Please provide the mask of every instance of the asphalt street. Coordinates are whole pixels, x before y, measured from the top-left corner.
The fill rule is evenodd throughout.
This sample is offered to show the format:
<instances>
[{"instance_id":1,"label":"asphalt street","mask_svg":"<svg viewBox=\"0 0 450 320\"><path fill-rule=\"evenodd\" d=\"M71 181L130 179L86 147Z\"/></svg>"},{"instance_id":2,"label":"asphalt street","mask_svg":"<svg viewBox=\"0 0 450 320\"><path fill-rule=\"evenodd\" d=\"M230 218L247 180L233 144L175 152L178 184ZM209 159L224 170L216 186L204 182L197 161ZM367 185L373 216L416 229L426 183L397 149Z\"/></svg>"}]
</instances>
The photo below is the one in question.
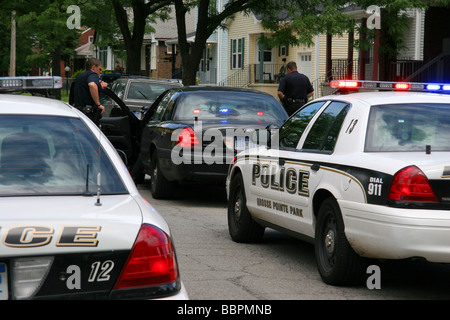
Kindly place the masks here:
<instances>
[{"instance_id":1,"label":"asphalt street","mask_svg":"<svg viewBox=\"0 0 450 320\"><path fill-rule=\"evenodd\" d=\"M146 184L139 185L140 192L164 217L170 226L176 248L181 276L192 300L329 300L392 299L450 299L450 266L419 261L373 261L380 269L380 289L370 289L365 285L354 287L335 287L324 284L321 280L315 264L314 246L267 228L262 244L235 244L230 238L227 227L227 204L225 190L219 187L203 186L192 186L178 187L174 200L154 200L150 194L148 180Z\"/></svg>"}]
</instances>

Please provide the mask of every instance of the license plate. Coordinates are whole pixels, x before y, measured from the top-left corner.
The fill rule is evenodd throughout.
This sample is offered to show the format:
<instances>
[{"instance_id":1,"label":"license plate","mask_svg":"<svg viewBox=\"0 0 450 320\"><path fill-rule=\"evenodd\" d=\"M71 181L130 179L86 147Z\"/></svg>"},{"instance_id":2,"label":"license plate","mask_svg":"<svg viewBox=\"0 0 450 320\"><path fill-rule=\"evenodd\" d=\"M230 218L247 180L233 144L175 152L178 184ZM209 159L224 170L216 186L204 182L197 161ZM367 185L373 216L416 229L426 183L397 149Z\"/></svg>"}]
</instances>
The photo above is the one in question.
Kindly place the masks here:
<instances>
[{"instance_id":1,"label":"license plate","mask_svg":"<svg viewBox=\"0 0 450 320\"><path fill-rule=\"evenodd\" d=\"M7 300L8 298L8 285L7 268L6 264L2 263L0 263L0 300Z\"/></svg>"},{"instance_id":2,"label":"license plate","mask_svg":"<svg viewBox=\"0 0 450 320\"><path fill-rule=\"evenodd\" d=\"M241 151L246 150L257 147L258 145L249 139L249 137L236 137L235 142L235 148L237 152Z\"/></svg>"}]
</instances>

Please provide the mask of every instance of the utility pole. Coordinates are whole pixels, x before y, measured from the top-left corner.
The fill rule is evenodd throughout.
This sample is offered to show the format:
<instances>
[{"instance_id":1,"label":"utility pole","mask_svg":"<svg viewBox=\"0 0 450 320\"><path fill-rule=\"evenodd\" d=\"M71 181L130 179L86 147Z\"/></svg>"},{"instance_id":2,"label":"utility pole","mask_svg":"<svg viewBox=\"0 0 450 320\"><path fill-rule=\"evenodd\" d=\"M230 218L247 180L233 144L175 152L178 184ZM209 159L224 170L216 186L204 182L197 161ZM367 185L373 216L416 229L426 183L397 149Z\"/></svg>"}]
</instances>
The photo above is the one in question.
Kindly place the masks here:
<instances>
[{"instance_id":1,"label":"utility pole","mask_svg":"<svg viewBox=\"0 0 450 320\"><path fill-rule=\"evenodd\" d=\"M12 77L16 76L16 22L15 18L16 12L12 10L11 27L11 38L10 59L10 75L8 75Z\"/></svg>"}]
</instances>

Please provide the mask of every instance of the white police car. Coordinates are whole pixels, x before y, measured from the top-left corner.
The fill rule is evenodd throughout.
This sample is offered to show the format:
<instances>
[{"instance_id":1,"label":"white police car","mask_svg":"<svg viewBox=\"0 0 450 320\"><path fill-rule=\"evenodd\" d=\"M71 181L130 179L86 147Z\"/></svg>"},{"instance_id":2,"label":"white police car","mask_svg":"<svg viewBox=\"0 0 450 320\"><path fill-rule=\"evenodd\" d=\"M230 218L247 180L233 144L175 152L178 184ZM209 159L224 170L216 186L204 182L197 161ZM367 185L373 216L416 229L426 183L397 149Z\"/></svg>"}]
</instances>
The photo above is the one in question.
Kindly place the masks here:
<instances>
[{"instance_id":1,"label":"white police car","mask_svg":"<svg viewBox=\"0 0 450 320\"><path fill-rule=\"evenodd\" d=\"M317 265L323 281L329 284L342 285L353 283L364 273L364 257L388 259L423 258L432 262L450 263L450 96L443 93L450 90L450 86L444 84L402 83L362 81L333 81L332 86L341 90L350 90L377 91L326 96L309 103L288 119L267 145L239 153L231 165L227 180L229 233L235 242L260 241L266 226L314 242Z\"/></svg>"},{"instance_id":2,"label":"white police car","mask_svg":"<svg viewBox=\"0 0 450 320\"><path fill-rule=\"evenodd\" d=\"M189 298L180 278L175 251L168 225L159 213L141 197L120 157L110 142L90 120L78 110L65 103L52 99L20 95L0 94L0 299L144 299L155 298L184 299ZM22 86L31 79L0 79L0 87Z\"/></svg>"}]
</instances>

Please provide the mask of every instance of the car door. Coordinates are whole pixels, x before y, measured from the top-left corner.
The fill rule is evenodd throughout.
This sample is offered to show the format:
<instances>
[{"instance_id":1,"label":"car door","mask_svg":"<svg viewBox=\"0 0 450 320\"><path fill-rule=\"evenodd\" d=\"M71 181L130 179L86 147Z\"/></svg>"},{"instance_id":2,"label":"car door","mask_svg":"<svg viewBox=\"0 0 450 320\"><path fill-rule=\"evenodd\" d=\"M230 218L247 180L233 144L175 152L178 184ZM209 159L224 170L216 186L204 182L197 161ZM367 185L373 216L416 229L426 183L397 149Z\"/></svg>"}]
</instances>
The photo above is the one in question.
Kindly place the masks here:
<instances>
[{"instance_id":1,"label":"car door","mask_svg":"<svg viewBox=\"0 0 450 320\"><path fill-rule=\"evenodd\" d=\"M137 157L139 150L139 144L138 133L140 128L140 122L118 96L107 88L106 88L101 91L101 103L106 108L100 120L99 125L102 131L108 138L115 148L125 153L128 161L127 165L131 166Z\"/></svg>"},{"instance_id":2,"label":"car door","mask_svg":"<svg viewBox=\"0 0 450 320\"><path fill-rule=\"evenodd\" d=\"M249 186L250 190L250 201L248 205L253 206L255 212L257 217L283 227L288 228L290 211L290 207L286 200L285 193L298 195L298 174L304 172L298 170L302 162L295 158L298 156L295 152L303 133L307 128L310 121L326 101L322 101L305 106L282 125L278 133L274 137L275 144L272 142L271 148L266 150L263 148L256 159L250 157L248 161L252 161L252 166L250 169L252 173L252 182Z\"/></svg>"},{"instance_id":3,"label":"car door","mask_svg":"<svg viewBox=\"0 0 450 320\"><path fill-rule=\"evenodd\" d=\"M286 205L288 212L285 216L284 222L286 227L308 236L314 237L313 218L313 195L325 172L331 168L328 165L344 120L350 106L344 102L332 101L325 104L322 102L316 104L318 106L322 105L318 110L315 116L311 118L308 125L299 140L299 143L294 150L284 150L280 152L285 160L284 165L285 174L286 192L282 192L282 201ZM315 104L311 104L302 111L306 111L310 108L314 108ZM301 110L298 115L302 114Z\"/></svg>"},{"instance_id":4,"label":"car door","mask_svg":"<svg viewBox=\"0 0 450 320\"><path fill-rule=\"evenodd\" d=\"M170 118L167 110L171 110L175 102L173 98L177 91L169 90L160 95L153 105L150 108L144 117L142 126L141 147L141 154L144 167L147 173L150 170L152 153L154 149L158 153L158 157L166 158L170 159L171 145L171 135L172 131L168 126ZM161 163L163 168L165 166Z\"/></svg>"}]
</instances>

